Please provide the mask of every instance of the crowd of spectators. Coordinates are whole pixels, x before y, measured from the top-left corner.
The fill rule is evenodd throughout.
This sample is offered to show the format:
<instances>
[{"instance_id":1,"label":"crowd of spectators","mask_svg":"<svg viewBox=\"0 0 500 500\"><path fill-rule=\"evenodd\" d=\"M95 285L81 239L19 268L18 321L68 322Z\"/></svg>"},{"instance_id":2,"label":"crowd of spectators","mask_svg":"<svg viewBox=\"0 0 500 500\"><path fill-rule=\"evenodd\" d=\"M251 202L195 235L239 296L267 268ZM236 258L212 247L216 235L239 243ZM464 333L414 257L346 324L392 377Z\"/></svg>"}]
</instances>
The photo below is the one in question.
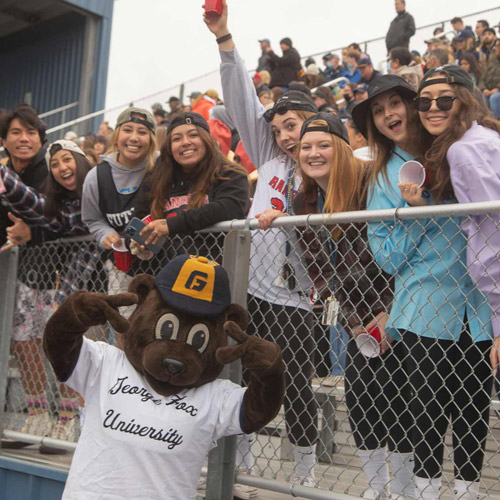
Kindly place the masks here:
<instances>
[{"instance_id":1,"label":"crowd of spectators","mask_svg":"<svg viewBox=\"0 0 500 500\"><path fill-rule=\"evenodd\" d=\"M61 439L72 439L80 401L78 395L62 384L57 424L52 421L44 391L47 381L40 345L42 327L55 304L65 299L77 284L84 286L93 273L104 273L109 293L124 291L133 275L146 270L157 271L146 248L126 239L134 260L131 270L123 273L103 251L120 244L132 216L147 219L146 234L150 244L162 238L184 237L225 219L257 217L260 230L253 233L248 304L250 315L249 332L265 336L281 345L287 370L285 421L293 447L297 480L310 487L315 485L316 442L318 438L317 411L311 384L315 369L310 292L321 281L324 290L354 307L354 314L343 325L350 336L346 372L347 405L358 454L369 485L365 498L386 498L389 476L385 446L390 450L397 493L402 498L438 498L443 435L426 436L426 422L449 418L422 408L414 426L428 446L416 445L404 428L377 426L383 417L384 395L378 386L367 389L375 369L398 399L391 408L398 424L417 406L411 395L434 389L423 368L438 364L439 326L423 327L424 317L414 308L432 306L433 280L450 289L439 314L447 317L453 348L462 356L464 336L467 349L477 357L478 393L491 392L490 368L487 359L491 346L490 315L494 326L498 321L486 302L457 296L456 284L488 294L494 309L496 290L480 276L466 273L465 253L468 242L457 219L449 223L428 222L423 236L415 237L415 228L370 225L356 231L336 229L317 245L311 233L289 235L270 227L273 220L284 215L389 208L447 201L479 201L467 186L458 189L456 143L467 153L467 140L453 142L428 114L451 111L457 99L468 133L481 149L486 139L498 150L500 109L500 48L495 27L480 19L473 30L458 17L451 19L452 34L437 27L421 52L411 46L416 25L403 0L395 0L396 15L386 35L387 58L385 67L376 69L371 57L355 42L338 53L326 52L319 65L312 57L303 62L290 37L281 38L277 54L269 38L258 39L262 53L250 78L227 29L227 13L205 22L218 41L221 57L222 96L214 89L191 91L185 104L177 95L148 109L133 107L124 110L113 125L103 120L97 131L80 137L70 130L63 139L48 145L45 124L27 104L1 115L0 134L6 154L0 166L0 244L3 252L16 245L38 245L57 238L91 233L97 241L85 251L67 254L59 286L51 278L42 286L19 276L13 349L19 363L28 407L25 433L49 433ZM477 499L484 447L482 442L462 445L473 459L457 454L457 487L467 500ZM425 188L397 184L396 168L416 158L428 161L435 184ZM377 326L384 331L384 358L367 362L353 340L359 331ZM473 417L483 440L489 397L473 397ZM194 238L178 247L221 261L221 252ZM250 440L246 440L237 462L241 470L251 471ZM408 299L407 287L388 275L406 273L407 283L417 283L415 295ZM461 250L448 262L440 257L450 240ZM235 497L248 499L256 494L255 488L237 485ZM391 340L383 328L404 317L406 323L394 326L396 334ZM375 280L385 282L387 289L379 298L373 292ZM364 284L345 285L353 279L350 266L355 267ZM453 357L445 355L440 371L455 367ZM408 352L412 354L412 375L402 369ZM341 337L334 323L327 330L335 344ZM377 429L364 416L376 407ZM425 255L412 264L402 253ZM447 175L439 171L437 158L448 165ZM112 339L120 348L121 332L113 332ZM466 237L478 243L471 225ZM455 396L441 396L451 408ZM458 377L471 371L461 363ZM416 455L415 483L410 465ZM391 123L383 123L386 114L396 115ZM169 258L166 251L157 256L158 261ZM409 382L418 382L420 387L409 390ZM431 441L439 451L428 449ZM290 251L301 246L303 253Z\"/></svg>"}]
</instances>

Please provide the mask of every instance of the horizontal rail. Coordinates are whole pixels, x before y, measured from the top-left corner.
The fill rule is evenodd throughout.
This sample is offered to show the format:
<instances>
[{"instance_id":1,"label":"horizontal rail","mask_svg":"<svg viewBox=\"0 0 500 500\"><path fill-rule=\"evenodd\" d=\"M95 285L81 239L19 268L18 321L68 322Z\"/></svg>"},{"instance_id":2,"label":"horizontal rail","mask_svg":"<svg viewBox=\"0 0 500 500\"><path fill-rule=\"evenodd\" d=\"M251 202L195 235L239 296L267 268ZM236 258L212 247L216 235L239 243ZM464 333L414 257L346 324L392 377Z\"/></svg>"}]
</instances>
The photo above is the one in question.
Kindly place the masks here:
<instances>
[{"instance_id":1,"label":"horizontal rail","mask_svg":"<svg viewBox=\"0 0 500 500\"><path fill-rule=\"evenodd\" d=\"M297 216L289 216L277 218L271 225L272 228L289 227L309 225L328 225L361 222L374 222L386 220L396 220L417 219L435 217L481 215L500 212L500 201L435 205L423 207L411 207L405 208L401 207L393 209L355 211L330 214L317 214ZM258 229L258 219L246 219L221 222L199 232L208 232L253 229Z\"/></svg>"},{"instance_id":2,"label":"horizontal rail","mask_svg":"<svg viewBox=\"0 0 500 500\"><path fill-rule=\"evenodd\" d=\"M255 487L266 490L290 495L294 498L299 497L314 500L355 500L360 497L351 496L338 492L303 486L299 484L293 484L284 482L280 482L275 480L244 473L238 473L235 478L237 483Z\"/></svg>"},{"instance_id":3,"label":"horizontal rail","mask_svg":"<svg viewBox=\"0 0 500 500\"><path fill-rule=\"evenodd\" d=\"M79 105L79 101L77 101L54 109L40 114L39 115L40 118L44 118L65 110L72 108Z\"/></svg>"},{"instance_id":4,"label":"horizontal rail","mask_svg":"<svg viewBox=\"0 0 500 500\"><path fill-rule=\"evenodd\" d=\"M44 436L40 436L14 431L4 430L3 437L17 441L58 449L74 452L76 448L77 443L70 442L51 438Z\"/></svg>"}]
</instances>

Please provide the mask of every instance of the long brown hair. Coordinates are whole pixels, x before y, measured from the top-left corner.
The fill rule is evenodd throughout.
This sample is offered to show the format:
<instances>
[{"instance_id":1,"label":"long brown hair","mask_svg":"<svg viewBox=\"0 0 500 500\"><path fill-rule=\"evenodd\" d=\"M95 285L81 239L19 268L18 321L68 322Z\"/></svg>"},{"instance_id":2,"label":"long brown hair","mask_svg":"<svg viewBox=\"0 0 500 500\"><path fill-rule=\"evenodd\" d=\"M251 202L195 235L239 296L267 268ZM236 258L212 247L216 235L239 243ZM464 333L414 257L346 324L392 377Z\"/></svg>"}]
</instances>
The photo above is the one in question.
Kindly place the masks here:
<instances>
[{"instance_id":1,"label":"long brown hair","mask_svg":"<svg viewBox=\"0 0 500 500\"><path fill-rule=\"evenodd\" d=\"M375 156L369 171L365 188L364 196L368 195L368 190L372 190L378 181L380 174L388 183L387 165L395 149L395 143L379 132L374 122L371 108L367 116L367 124L368 146ZM399 94L406 108L407 126L407 136L411 136L411 144L409 140L404 151L415 155L423 149L419 145L422 138L422 134L413 134L412 131L420 130L420 124L417 112L409 99Z\"/></svg>"},{"instance_id":2,"label":"long brown hair","mask_svg":"<svg viewBox=\"0 0 500 500\"><path fill-rule=\"evenodd\" d=\"M462 86L452 84L456 93L459 110L451 119L450 126L446 131L437 137L433 136L422 127L422 134L425 140L421 147L421 155L424 159L425 165L429 172L432 183L430 189L434 201L439 203L446 200L455 199L450 177L450 168L447 158L448 149L453 143L461 139L465 133L472 125L473 121L500 134L500 122L494 119L489 111L485 106L481 106L469 90Z\"/></svg>"},{"instance_id":3,"label":"long brown hair","mask_svg":"<svg viewBox=\"0 0 500 500\"><path fill-rule=\"evenodd\" d=\"M205 197L217 179L224 179L224 173L230 170L236 171L242 175L247 176L247 172L240 166L229 161L221 152L217 143L205 129L195 126L206 147L205 155L192 173L192 178L197 179L191 190L187 209L197 208L203 205ZM173 183L175 171L179 171L183 168L174 160L171 145L173 128L168 130L157 164L151 173L150 183L152 199L151 214L154 219L163 219L165 202Z\"/></svg>"},{"instance_id":4,"label":"long brown hair","mask_svg":"<svg viewBox=\"0 0 500 500\"><path fill-rule=\"evenodd\" d=\"M147 127L150 138L150 144L146 156L147 159L146 164L146 172L150 171L153 167L155 163L156 152L158 149L156 135ZM126 123L124 123L116 128L113 133L109 142L110 146L106 153L117 152L117 160L119 163L119 158L117 146L117 142L119 134L121 129Z\"/></svg>"},{"instance_id":5,"label":"long brown hair","mask_svg":"<svg viewBox=\"0 0 500 500\"><path fill-rule=\"evenodd\" d=\"M76 187L75 191L70 191L63 187L54 179L53 175L49 172L42 184L40 190L44 193L46 198L45 205L45 214L49 216L56 217L61 208L62 202L66 199L82 198L83 183L88 172L93 168L88 159L80 154L68 151L74 158L76 165L75 176L76 174ZM50 165L48 165L49 171L50 171Z\"/></svg>"},{"instance_id":6,"label":"long brown hair","mask_svg":"<svg viewBox=\"0 0 500 500\"><path fill-rule=\"evenodd\" d=\"M360 210L363 204L362 198L363 184L366 168L362 160L354 157L352 150L344 140L334 134L330 134L332 145L335 155L331 165L328 186L325 196L325 201L323 209L323 213L331 213ZM317 183L302 170L302 190L306 197L312 197L317 189ZM324 120L315 120L310 123L310 126L328 126ZM337 227L332 231L332 235L336 240L341 234L342 230ZM301 147L299 146L299 156Z\"/></svg>"}]
</instances>

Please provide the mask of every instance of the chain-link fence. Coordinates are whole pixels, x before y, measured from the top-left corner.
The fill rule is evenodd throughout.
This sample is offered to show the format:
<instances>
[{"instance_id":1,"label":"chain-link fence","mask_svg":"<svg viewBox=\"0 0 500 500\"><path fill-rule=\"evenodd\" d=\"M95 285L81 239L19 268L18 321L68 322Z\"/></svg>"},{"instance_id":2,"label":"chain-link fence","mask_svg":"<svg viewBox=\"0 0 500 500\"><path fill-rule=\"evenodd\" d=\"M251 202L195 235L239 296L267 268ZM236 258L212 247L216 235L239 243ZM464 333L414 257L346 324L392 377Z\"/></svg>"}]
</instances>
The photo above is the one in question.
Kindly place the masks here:
<instances>
[{"instance_id":1,"label":"chain-link fence","mask_svg":"<svg viewBox=\"0 0 500 500\"><path fill-rule=\"evenodd\" d=\"M495 304L500 203L459 205L339 214L328 219L320 215L281 218L267 231L256 230L256 221L234 221L217 227L251 236L250 259L238 246L224 245L225 232L207 232L172 239L151 261L134 260L128 273L116 270L112 253L101 251L93 241L64 241L20 248L16 282L7 285L17 289L5 402L1 424L5 436L46 435L55 439L74 442L78 440L80 396L55 380L41 351L40 342L46 320L68 294L78 289L114 293L125 290L132 275L143 272L155 273L173 257L183 253L202 255L230 265L233 276L233 296L246 297L250 320L248 332L273 340L281 346L286 367L287 389L282 413L256 436L238 437L236 463L240 483L312 498L365 497L451 498L475 498L479 495L500 499L499 406L489 358L492 345L492 310L489 303ZM91 329L86 335L90 338L120 345L120 335L106 327ZM467 257L471 270L480 266L484 277L478 282L487 293L480 292L467 272Z\"/></svg>"}]
</instances>

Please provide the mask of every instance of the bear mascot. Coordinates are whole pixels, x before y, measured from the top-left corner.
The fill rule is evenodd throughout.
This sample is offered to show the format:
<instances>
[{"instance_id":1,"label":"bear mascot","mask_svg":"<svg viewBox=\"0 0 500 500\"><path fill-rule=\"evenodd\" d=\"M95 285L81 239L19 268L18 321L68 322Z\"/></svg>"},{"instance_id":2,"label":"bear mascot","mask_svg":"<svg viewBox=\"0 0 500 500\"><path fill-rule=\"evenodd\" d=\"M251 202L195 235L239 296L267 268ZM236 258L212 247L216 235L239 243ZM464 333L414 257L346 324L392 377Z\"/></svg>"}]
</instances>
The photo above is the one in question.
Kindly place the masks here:
<instances>
[{"instance_id":1,"label":"bear mascot","mask_svg":"<svg viewBox=\"0 0 500 500\"><path fill-rule=\"evenodd\" d=\"M223 267L205 258L182 255L169 262L155 277L144 274L133 277L127 292L112 296L103 293L77 292L70 296L49 319L44 334L44 350L59 380L80 393L84 399L82 432L75 451L63 497L69 500L176 500L195 499L197 484L206 455L220 437L257 431L274 418L279 410L284 396L285 380L281 351L276 344L244 333L248 319L246 310L231 302L228 276ZM123 334L123 351L109 344L89 340L84 335L88 328L107 322ZM218 377L224 365L238 359L250 373L250 384L245 388ZM118 307L138 304L128 321L118 313ZM228 336L235 340L236 344L228 345Z\"/></svg>"}]
</instances>

